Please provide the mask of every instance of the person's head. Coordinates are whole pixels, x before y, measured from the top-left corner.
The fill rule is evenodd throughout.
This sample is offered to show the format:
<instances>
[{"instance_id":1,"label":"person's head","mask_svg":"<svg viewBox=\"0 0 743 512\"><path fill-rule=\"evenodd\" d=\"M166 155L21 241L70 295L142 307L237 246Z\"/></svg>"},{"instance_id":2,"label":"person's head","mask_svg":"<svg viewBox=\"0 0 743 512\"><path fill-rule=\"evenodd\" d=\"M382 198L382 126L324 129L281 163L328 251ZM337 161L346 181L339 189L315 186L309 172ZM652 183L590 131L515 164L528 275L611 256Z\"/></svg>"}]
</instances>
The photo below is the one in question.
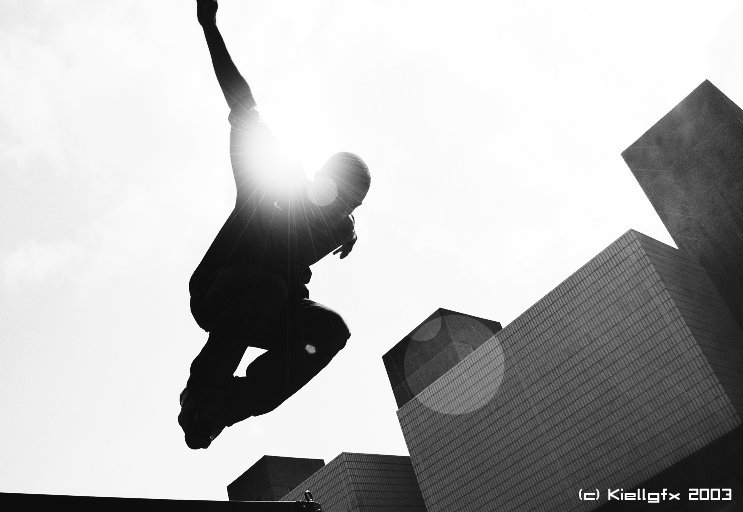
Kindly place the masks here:
<instances>
[{"instance_id":1,"label":"person's head","mask_svg":"<svg viewBox=\"0 0 743 512\"><path fill-rule=\"evenodd\" d=\"M333 154L317 173L314 180L315 188L313 202L322 207L328 217L337 219L346 217L356 209L363 201L369 189L371 179L368 167L360 157L352 153L346 152Z\"/></svg>"}]
</instances>

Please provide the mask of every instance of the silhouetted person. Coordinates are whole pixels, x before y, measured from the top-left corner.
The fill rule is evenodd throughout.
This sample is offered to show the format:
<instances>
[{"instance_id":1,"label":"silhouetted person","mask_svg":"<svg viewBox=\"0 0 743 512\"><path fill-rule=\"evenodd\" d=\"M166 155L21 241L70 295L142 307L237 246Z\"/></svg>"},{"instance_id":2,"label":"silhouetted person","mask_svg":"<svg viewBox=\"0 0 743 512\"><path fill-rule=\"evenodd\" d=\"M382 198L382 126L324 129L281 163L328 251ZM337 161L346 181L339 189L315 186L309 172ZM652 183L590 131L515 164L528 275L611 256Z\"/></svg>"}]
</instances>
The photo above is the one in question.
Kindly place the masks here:
<instances>
[{"instance_id":1,"label":"silhouetted person","mask_svg":"<svg viewBox=\"0 0 743 512\"><path fill-rule=\"evenodd\" d=\"M217 0L197 0L198 21L203 28L216 75L229 107L231 161L237 190L235 206L190 279L191 311L198 325L209 333L207 342L191 365L187 386L181 394L181 410L178 419L190 448L206 448L223 429L251 416L261 415L273 410L313 378L345 345L351 334L343 320L335 311L310 300L306 286L311 276L309 266L330 253L347 256L356 241L352 211L360 205L369 188L370 176L366 164L353 153L339 153L331 156L313 181L307 181L300 169L285 162L275 148L275 140L260 119L250 88L232 61L216 24ZM248 346L267 349L248 366L245 377L234 377L235 372Z\"/></svg>"}]
</instances>

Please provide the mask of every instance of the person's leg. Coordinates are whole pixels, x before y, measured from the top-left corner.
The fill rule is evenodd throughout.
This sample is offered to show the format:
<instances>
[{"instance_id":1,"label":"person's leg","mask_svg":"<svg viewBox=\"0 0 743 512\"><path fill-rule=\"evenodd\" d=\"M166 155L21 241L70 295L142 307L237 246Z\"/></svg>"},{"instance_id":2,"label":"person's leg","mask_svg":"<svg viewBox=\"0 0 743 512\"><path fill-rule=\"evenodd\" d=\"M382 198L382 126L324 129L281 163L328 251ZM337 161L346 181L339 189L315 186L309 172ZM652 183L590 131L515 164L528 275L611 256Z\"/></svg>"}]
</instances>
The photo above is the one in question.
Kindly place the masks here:
<instances>
[{"instance_id":1,"label":"person's leg","mask_svg":"<svg viewBox=\"0 0 743 512\"><path fill-rule=\"evenodd\" d=\"M289 336L285 337L283 332L279 333L279 343L257 358L248 366L245 377L234 377L225 424L231 425L252 416L262 415L275 409L317 375L345 345L350 336L348 328L339 314L324 306L305 298L293 303L294 310L288 318L293 318L294 325L288 324Z\"/></svg>"},{"instance_id":2,"label":"person's leg","mask_svg":"<svg viewBox=\"0 0 743 512\"><path fill-rule=\"evenodd\" d=\"M286 286L283 280L271 273L252 265L225 267L217 272L206 291L194 299L192 307L197 322L209 330L209 336L204 346L192 363L188 387L195 390L202 389L220 390L228 388L232 377L248 346L266 347L265 337L280 325L287 300Z\"/></svg>"},{"instance_id":3,"label":"person's leg","mask_svg":"<svg viewBox=\"0 0 743 512\"><path fill-rule=\"evenodd\" d=\"M233 375L248 345L265 346L265 336L273 330L280 321L287 301L286 284L279 278L254 266L247 265L224 268L216 273L205 288L192 297L192 310L199 325L210 331L207 342L192 363L190 376L186 388L181 395L181 411L178 420L185 433L187 445L192 448L206 448L225 425L225 417Z\"/></svg>"}]
</instances>

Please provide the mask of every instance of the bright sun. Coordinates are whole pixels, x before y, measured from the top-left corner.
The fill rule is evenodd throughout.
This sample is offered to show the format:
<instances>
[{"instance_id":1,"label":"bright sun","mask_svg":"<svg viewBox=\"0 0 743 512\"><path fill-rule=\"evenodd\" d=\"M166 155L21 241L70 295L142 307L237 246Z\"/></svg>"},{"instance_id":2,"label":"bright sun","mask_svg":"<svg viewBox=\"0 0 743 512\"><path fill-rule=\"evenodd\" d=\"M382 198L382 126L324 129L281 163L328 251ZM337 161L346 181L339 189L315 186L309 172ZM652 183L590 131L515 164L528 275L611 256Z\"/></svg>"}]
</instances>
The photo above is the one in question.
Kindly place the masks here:
<instances>
[{"instance_id":1,"label":"bright sun","mask_svg":"<svg viewBox=\"0 0 743 512\"><path fill-rule=\"evenodd\" d=\"M271 122L271 118L265 116L264 118L277 139L278 148L287 160L299 163L308 179L313 179L315 174L332 154L341 150L334 147L321 123L307 121L311 117L302 112L288 112L284 115L277 112L275 124Z\"/></svg>"}]
</instances>

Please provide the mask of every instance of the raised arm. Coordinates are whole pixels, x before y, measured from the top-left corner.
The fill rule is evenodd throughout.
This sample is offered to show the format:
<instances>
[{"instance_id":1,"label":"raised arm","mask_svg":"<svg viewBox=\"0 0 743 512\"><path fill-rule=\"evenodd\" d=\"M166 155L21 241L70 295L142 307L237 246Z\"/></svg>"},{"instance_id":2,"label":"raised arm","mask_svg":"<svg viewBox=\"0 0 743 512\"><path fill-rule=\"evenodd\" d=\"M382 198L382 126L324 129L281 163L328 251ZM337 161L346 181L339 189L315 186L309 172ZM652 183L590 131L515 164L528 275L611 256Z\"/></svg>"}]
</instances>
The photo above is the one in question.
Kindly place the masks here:
<instances>
[{"instance_id":1,"label":"raised arm","mask_svg":"<svg viewBox=\"0 0 743 512\"><path fill-rule=\"evenodd\" d=\"M250 88L231 59L223 39L216 25L216 14L218 7L217 0L197 0L197 18L204 31L205 36L218 82L222 90L229 107L233 112L241 109L248 110L256 106Z\"/></svg>"}]
</instances>

